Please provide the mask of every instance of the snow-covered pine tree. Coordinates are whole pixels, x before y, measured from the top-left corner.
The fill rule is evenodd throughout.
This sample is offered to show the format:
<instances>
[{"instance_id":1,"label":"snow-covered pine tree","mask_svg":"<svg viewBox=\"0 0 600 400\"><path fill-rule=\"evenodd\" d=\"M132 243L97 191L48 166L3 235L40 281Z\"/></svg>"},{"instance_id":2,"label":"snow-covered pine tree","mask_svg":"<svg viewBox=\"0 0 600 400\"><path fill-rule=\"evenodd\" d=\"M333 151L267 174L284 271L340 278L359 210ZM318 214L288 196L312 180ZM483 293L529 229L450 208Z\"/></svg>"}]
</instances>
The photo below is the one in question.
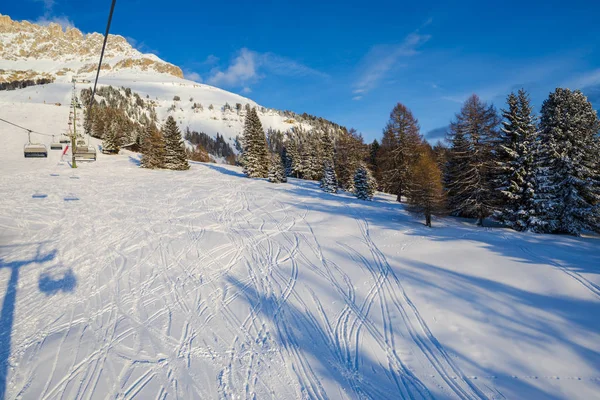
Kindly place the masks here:
<instances>
[{"instance_id":1,"label":"snow-covered pine tree","mask_svg":"<svg viewBox=\"0 0 600 400\"><path fill-rule=\"evenodd\" d=\"M425 225L431 228L431 219L432 215L442 214L445 208L444 193L443 193L441 172L434 158L434 153L427 151L423 151L417 162L411 169L411 177L407 192L409 208L412 212L423 214L425 218Z\"/></svg>"},{"instance_id":2,"label":"snow-covered pine tree","mask_svg":"<svg viewBox=\"0 0 600 400\"><path fill-rule=\"evenodd\" d=\"M308 132L307 137L302 146L301 160L302 166L302 178L308 180L316 180L320 178L322 173L322 165L319 165L320 151L318 140L320 139L315 140L314 134Z\"/></svg>"},{"instance_id":3,"label":"snow-covered pine tree","mask_svg":"<svg viewBox=\"0 0 600 400\"><path fill-rule=\"evenodd\" d=\"M356 197L362 200L372 200L376 189L376 183L371 173L366 166L362 163L357 169L354 175L354 193Z\"/></svg>"},{"instance_id":4,"label":"snow-covered pine tree","mask_svg":"<svg viewBox=\"0 0 600 400\"><path fill-rule=\"evenodd\" d=\"M500 135L496 145L496 173L494 179L499 194L497 211L494 213L494 217L515 230L522 231L529 228L529 220L535 213L534 195L535 191L535 150L537 134L536 118L533 114L528 93L522 89L517 94L511 93L507 99L508 108L502 112L504 120Z\"/></svg>"},{"instance_id":5,"label":"snow-covered pine tree","mask_svg":"<svg viewBox=\"0 0 600 400\"><path fill-rule=\"evenodd\" d=\"M244 173L249 177L254 178L264 178L268 177L269 165L269 156L265 134L255 108L253 108L247 113L245 123L243 139L243 148L242 152Z\"/></svg>"},{"instance_id":6,"label":"snow-covered pine tree","mask_svg":"<svg viewBox=\"0 0 600 400\"><path fill-rule=\"evenodd\" d=\"M286 177L282 159L280 155L274 154L271 158L271 163L269 171L268 178L269 182L274 183L283 183L287 182L287 177Z\"/></svg>"},{"instance_id":7,"label":"snow-covered pine tree","mask_svg":"<svg viewBox=\"0 0 600 400\"><path fill-rule=\"evenodd\" d=\"M452 144L449 154L449 166L446 172L445 180L448 198L452 213L460 216L477 218L477 224L482 225L485 218L492 214L496 197L496 192L491 178L494 165L492 154L493 144L498 136L497 129L499 118L494 107L483 103L477 95L472 95L465 103L454 121L450 124L449 140Z\"/></svg>"},{"instance_id":8,"label":"snow-covered pine tree","mask_svg":"<svg viewBox=\"0 0 600 400\"><path fill-rule=\"evenodd\" d=\"M321 132L320 141L321 154L322 160L320 160L323 167L327 161L333 162L334 154L334 146L333 141L330 134L328 130L324 128Z\"/></svg>"},{"instance_id":9,"label":"snow-covered pine tree","mask_svg":"<svg viewBox=\"0 0 600 400\"><path fill-rule=\"evenodd\" d=\"M165 141L162 132L153 124L149 124L145 135L145 139L142 146L142 150L141 167L150 169L161 168L164 168L165 150Z\"/></svg>"},{"instance_id":10,"label":"snow-covered pine tree","mask_svg":"<svg viewBox=\"0 0 600 400\"><path fill-rule=\"evenodd\" d=\"M283 161L284 171L286 177L287 177L291 176L292 172L292 162L291 158L288 153L288 148L289 142L283 147L281 157Z\"/></svg>"},{"instance_id":11,"label":"snow-covered pine tree","mask_svg":"<svg viewBox=\"0 0 600 400\"><path fill-rule=\"evenodd\" d=\"M175 170L186 170L190 168L186 155L185 148L181 133L174 118L169 115L163 127L163 133L165 145L164 168Z\"/></svg>"},{"instance_id":12,"label":"snow-covered pine tree","mask_svg":"<svg viewBox=\"0 0 600 400\"><path fill-rule=\"evenodd\" d=\"M106 154L118 154L120 150L119 126L116 120L109 121L109 123L105 132L102 143L102 152Z\"/></svg>"},{"instance_id":13,"label":"snow-covered pine tree","mask_svg":"<svg viewBox=\"0 0 600 400\"><path fill-rule=\"evenodd\" d=\"M337 179L334 166L332 160L325 160L323 168L323 176L320 185L324 192L331 193L337 193L338 186Z\"/></svg>"},{"instance_id":14,"label":"snow-covered pine tree","mask_svg":"<svg viewBox=\"0 0 600 400\"><path fill-rule=\"evenodd\" d=\"M598 230L600 226L600 177L597 172L600 123L596 112L586 97L578 90L572 92L568 89L557 88L542 105L537 159L538 165L536 178L537 186L535 194L536 215L531 222L531 229L538 232L566 233L576 235L587 229Z\"/></svg>"},{"instance_id":15,"label":"snow-covered pine tree","mask_svg":"<svg viewBox=\"0 0 600 400\"><path fill-rule=\"evenodd\" d=\"M294 177L299 178L301 170L300 165L300 158L298 148L298 141L297 136L292 133L288 134L288 139L286 143L286 175L289 177Z\"/></svg>"}]
</instances>

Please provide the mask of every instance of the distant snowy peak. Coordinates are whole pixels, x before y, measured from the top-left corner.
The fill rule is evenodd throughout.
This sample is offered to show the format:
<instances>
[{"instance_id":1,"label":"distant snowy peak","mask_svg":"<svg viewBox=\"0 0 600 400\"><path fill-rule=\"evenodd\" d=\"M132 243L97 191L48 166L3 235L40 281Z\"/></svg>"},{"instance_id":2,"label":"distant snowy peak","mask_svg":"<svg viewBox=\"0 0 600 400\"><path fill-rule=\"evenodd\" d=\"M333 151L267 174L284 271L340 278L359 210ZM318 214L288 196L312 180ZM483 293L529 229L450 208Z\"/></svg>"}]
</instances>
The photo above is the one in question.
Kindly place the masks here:
<instances>
[{"instance_id":1,"label":"distant snowy peak","mask_svg":"<svg viewBox=\"0 0 600 400\"><path fill-rule=\"evenodd\" d=\"M6 71L10 70L12 75L18 76L20 72L31 70L40 73L48 73L54 75L63 76L69 73L75 74L92 72L98 60L103 41L103 35L98 33L84 34L76 28L69 28L65 30L58 24L52 23L47 26L43 26L24 21L20 22L14 21L8 16L0 15L0 69L4 70L4 79L8 77ZM109 35L103 66L103 70L119 70L128 69L161 73L183 78L182 70L178 67L164 61L152 54L143 54L131 46L124 37L116 35Z\"/></svg>"}]
</instances>

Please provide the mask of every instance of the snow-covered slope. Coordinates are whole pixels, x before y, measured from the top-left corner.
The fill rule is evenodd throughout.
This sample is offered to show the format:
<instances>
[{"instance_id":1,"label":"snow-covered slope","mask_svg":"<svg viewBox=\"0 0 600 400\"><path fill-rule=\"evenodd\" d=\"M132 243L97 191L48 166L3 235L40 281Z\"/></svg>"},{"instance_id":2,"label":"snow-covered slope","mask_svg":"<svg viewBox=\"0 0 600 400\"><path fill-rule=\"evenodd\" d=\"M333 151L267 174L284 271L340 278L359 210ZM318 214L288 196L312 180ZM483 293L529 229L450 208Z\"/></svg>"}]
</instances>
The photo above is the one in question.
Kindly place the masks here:
<instances>
[{"instance_id":1,"label":"snow-covered slope","mask_svg":"<svg viewBox=\"0 0 600 400\"><path fill-rule=\"evenodd\" d=\"M502 229L478 229L467 221L448 219L434 221L435 229L427 229L388 196L378 195L374 202L363 202L344 194L323 194L315 182L293 180L281 185L244 178L238 168L195 163L188 172L151 171L138 168L137 155L99 156L99 161L71 170L54 150L48 159L24 159L21 152L27 134L4 124L0 130L0 395L5 389L7 398L153 398L402 399L594 399L600 391L600 239L524 234ZM59 131L68 115L67 107L26 103L0 105L0 117L43 131Z\"/></svg>"},{"instance_id":2,"label":"snow-covered slope","mask_svg":"<svg viewBox=\"0 0 600 400\"><path fill-rule=\"evenodd\" d=\"M157 114L162 121L170 114L178 120L182 129L187 128L214 136L219 133L229 140L232 146L236 136L242 134L245 115L245 109L238 112L235 108L236 104L258 107L258 112L265 130L269 128L285 132L294 127L301 127L306 130L312 129L311 121L301 121L276 110L263 108L250 99L218 88L184 79L180 68L166 62L153 55L142 54L134 48L121 36L110 35L98 85L130 88L144 98L148 97L157 102ZM29 23L12 21L9 17L0 15L0 82L42 78L53 78L55 83L42 86L34 86L14 91L0 91L0 102L11 103L60 103L67 107L70 103L71 83L74 78L78 81L78 90L90 87L95 75L102 42L102 34L83 35L75 28L64 31L56 24L44 27ZM224 109L227 104L233 107L231 111ZM195 103L203 106L193 108ZM177 95L181 100L173 101Z\"/></svg>"}]
</instances>

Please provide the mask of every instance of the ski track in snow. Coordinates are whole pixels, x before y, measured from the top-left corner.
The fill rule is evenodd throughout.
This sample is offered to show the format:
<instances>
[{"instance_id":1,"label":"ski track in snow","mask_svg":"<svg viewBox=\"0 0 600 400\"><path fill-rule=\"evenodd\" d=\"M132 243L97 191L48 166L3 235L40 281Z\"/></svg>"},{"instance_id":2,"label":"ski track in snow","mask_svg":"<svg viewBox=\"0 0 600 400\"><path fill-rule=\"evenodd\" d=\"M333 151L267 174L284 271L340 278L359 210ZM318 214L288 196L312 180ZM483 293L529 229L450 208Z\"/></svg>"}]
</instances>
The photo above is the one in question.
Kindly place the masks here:
<instances>
[{"instance_id":1,"label":"ski track in snow","mask_svg":"<svg viewBox=\"0 0 600 400\"><path fill-rule=\"evenodd\" d=\"M518 354L508 365L516 370L508 375L478 366L454 350L461 344L448 341L447 326L437 324L426 300L412 288L414 268L400 260L413 258L417 248L425 252L435 243L431 232L403 213L402 207L386 196L367 204L345 195L322 194L315 183L292 180L288 185L272 185L264 181L242 178L237 168L195 164L189 172L148 171L137 168L128 158L136 155L100 156L98 162L72 170L53 152L48 160L0 162L0 185L4 194L0 199L1 266L21 262L6 386L7 398L122 398L216 398L235 399L287 398L462 399L510 398L514 393L509 379L532 382L530 390L550 390L566 398L598 388L600 371L581 364L570 376L545 374L519 364ZM525 257L545 266L554 279L574 279L585 292L600 298L597 276L565 267L577 261L562 261L539 255L545 247L517 242L514 246ZM47 273L57 282L71 270L77 285L42 293L40 274ZM0 298L4 298L10 272L0 267ZM593 251L599 244L586 241ZM80 200L65 202L67 195Z\"/></svg>"}]
</instances>

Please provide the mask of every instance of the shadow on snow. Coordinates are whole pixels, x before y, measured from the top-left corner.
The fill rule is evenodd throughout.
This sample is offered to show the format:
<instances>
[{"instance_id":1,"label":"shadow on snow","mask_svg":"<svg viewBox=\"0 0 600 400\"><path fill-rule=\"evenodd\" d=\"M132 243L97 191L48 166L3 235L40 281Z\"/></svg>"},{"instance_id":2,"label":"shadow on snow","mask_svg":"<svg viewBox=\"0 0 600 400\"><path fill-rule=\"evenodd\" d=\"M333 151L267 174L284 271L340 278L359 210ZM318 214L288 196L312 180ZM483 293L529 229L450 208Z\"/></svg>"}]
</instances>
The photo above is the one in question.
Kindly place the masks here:
<instances>
[{"instance_id":1,"label":"shadow on snow","mask_svg":"<svg viewBox=\"0 0 600 400\"><path fill-rule=\"evenodd\" d=\"M35 264L42 264L55 260L58 252L54 250L46 253L42 253L42 244L37 244L38 247L33 257L29 259L7 262L4 258L0 258L0 270L5 269L10 270L10 275L4 296L2 307L0 314L0 399L4 399L6 396L9 367L9 360L11 352L11 343L15 309L17 297L17 291L20 273L22 268ZM58 270L51 272L41 274L39 281L39 289L48 295L53 294L61 290L66 292L73 291L76 285L76 279L71 269L68 269L61 278ZM5 249L11 247L22 247L20 246L1 246Z\"/></svg>"}]
</instances>

